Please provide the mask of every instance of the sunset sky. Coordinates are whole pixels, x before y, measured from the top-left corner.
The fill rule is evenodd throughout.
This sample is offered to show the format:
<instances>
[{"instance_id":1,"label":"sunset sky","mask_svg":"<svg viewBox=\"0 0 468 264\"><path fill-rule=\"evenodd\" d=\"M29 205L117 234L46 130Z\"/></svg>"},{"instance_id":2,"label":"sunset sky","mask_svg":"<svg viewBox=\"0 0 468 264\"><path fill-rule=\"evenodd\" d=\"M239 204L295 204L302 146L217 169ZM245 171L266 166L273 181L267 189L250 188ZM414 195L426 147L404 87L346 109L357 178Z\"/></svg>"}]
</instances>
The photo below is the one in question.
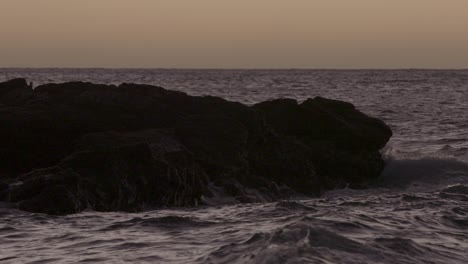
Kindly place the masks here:
<instances>
[{"instance_id":1,"label":"sunset sky","mask_svg":"<svg viewBox=\"0 0 468 264\"><path fill-rule=\"evenodd\" d=\"M81 67L146 68L468 68L468 0L228 0L11 0L0 0L0 67Z\"/></svg>"}]
</instances>

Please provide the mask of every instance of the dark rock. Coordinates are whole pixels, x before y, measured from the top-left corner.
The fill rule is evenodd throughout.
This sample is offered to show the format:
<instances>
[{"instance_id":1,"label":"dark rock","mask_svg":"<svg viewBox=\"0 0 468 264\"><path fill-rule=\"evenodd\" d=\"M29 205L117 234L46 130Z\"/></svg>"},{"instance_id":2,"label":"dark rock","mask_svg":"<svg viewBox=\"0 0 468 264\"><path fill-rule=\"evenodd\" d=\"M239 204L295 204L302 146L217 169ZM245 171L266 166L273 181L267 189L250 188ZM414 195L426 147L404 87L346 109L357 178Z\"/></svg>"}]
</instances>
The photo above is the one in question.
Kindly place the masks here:
<instances>
[{"instance_id":1,"label":"dark rock","mask_svg":"<svg viewBox=\"0 0 468 264\"><path fill-rule=\"evenodd\" d=\"M9 184L8 184L5 182L1 180L0 181L0 191L1 191L5 190L9 188Z\"/></svg>"},{"instance_id":2,"label":"dark rock","mask_svg":"<svg viewBox=\"0 0 468 264\"><path fill-rule=\"evenodd\" d=\"M0 200L4 200L8 192L9 186L9 184L5 182L0 179Z\"/></svg>"},{"instance_id":3,"label":"dark rock","mask_svg":"<svg viewBox=\"0 0 468 264\"><path fill-rule=\"evenodd\" d=\"M349 103L317 97L299 104L293 99L282 99L259 103L252 107L263 113L267 121L278 133L295 139L306 145L311 150L311 154L308 158L314 165L325 189L348 185L360 188L364 182L379 175L383 168L384 164L379 151L388 141L392 134L391 129L384 123L378 119L367 116L359 111Z\"/></svg>"},{"instance_id":4,"label":"dark rock","mask_svg":"<svg viewBox=\"0 0 468 264\"><path fill-rule=\"evenodd\" d=\"M6 105L16 105L25 103L33 94L32 88L27 84L25 79L13 79L6 82L0 83L0 103Z\"/></svg>"},{"instance_id":5,"label":"dark rock","mask_svg":"<svg viewBox=\"0 0 468 264\"><path fill-rule=\"evenodd\" d=\"M196 205L204 193L207 182L207 177L203 170L195 163L191 154L186 150L184 146L177 142L168 131L150 130L124 134L113 132L107 132L95 134L89 134L80 139L74 153L64 159L56 166L45 169L36 170L20 177L22 184L12 188L9 195L9 202L18 202L20 209L35 212L43 212L52 214L71 213L87 209L102 211L137 211L148 207L172 205L177 206L187 206Z\"/></svg>"},{"instance_id":6,"label":"dark rock","mask_svg":"<svg viewBox=\"0 0 468 264\"><path fill-rule=\"evenodd\" d=\"M251 107L214 97L196 97L154 86L129 84L117 86L78 82L42 85L33 90L22 78L0 84L0 175L9 175L9 182L17 182L8 187L0 186L0 200L11 202L23 210L53 214L67 214L89 209L104 211L138 211L146 208L168 206L193 206L214 195L209 186L215 186L241 202L269 201L297 194L318 195L325 190L349 185L360 188L369 180L378 176L383 168L384 164L379 152L391 136L391 130L380 120L366 116L348 103L321 98L309 99L300 104L290 98L261 103Z\"/></svg>"},{"instance_id":7,"label":"dark rock","mask_svg":"<svg viewBox=\"0 0 468 264\"><path fill-rule=\"evenodd\" d=\"M377 150L383 148L393 133L388 126L380 120L366 115L357 110L352 104L344 102L317 97L313 99L308 99L300 105L294 100L290 99L282 99L259 103L252 107L264 113L268 123L272 125L275 130L285 135L297 137L308 142L325 142L349 149L360 149Z\"/></svg>"}]
</instances>

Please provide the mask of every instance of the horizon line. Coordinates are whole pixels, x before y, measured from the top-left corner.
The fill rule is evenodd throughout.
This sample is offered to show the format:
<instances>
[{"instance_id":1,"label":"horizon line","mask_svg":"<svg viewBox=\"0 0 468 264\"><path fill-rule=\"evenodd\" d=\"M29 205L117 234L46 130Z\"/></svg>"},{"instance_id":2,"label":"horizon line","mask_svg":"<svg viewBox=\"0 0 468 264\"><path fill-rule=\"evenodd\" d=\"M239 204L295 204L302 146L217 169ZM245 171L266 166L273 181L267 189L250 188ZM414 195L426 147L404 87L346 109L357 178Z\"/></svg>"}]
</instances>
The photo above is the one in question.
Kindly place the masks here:
<instances>
[{"instance_id":1,"label":"horizon line","mask_svg":"<svg viewBox=\"0 0 468 264\"><path fill-rule=\"evenodd\" d=\"M397 68L384 68L338 68L306 68L296 67L274 68L239 68L235 67L231 68L220 68L202 67L198 68L188 67L0 67L0 69L35 69L39 70L44 69L77 69L81 70L90 69L115 70L228 70L226 71L233 70L293 70L324 70L357 71L361 71L365 70L370 71L374 70L376 71L380 71L415 70L428 70L441 71L446 70L459 71L468 70L468 68L439 68L419 67Z\"/></svg>"}]
</instances>

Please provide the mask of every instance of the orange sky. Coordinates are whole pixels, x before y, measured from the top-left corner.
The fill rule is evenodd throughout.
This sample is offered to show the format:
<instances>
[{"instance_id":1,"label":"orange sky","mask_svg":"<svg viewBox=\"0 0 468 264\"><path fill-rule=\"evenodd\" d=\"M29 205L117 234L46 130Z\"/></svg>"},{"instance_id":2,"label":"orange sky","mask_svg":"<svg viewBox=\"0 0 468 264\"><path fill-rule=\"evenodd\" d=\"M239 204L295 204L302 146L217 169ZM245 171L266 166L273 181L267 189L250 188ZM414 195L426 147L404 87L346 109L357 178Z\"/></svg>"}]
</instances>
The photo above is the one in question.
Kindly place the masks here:
<instances>
[{"instance_id":1,"label":"orange sky","mask_svg":"<svg viewBox=\"0 0 468 264\"><path fill-rule=\"evenodd\" d=\"M468 0L0 0L0 67L132 67L155 68L468 68Z\"/></svg>"}]
</instances>

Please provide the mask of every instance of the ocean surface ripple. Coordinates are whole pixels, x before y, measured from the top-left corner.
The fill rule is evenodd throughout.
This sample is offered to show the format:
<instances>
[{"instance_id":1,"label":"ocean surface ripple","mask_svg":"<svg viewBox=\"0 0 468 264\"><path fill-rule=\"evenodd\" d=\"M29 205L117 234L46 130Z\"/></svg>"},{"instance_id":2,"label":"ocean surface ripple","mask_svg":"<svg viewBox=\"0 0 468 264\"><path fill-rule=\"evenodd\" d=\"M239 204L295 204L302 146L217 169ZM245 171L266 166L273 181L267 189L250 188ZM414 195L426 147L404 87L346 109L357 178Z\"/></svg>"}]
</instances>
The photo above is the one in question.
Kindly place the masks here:
<instances>
[{"instance_id":1,"label":"ocean surface ripple","mask_svg":"<svg viewBox=\"0 0 468 264\"><path fill-rule=\"evenodd\" d=\"M195 95L212 95L249 104L275 98L293 98L301 101L309 97L319 96L351 102L364 112L384 120L392 127L395 135L383 151L387 165L380 178L367 190L344 189L331 191L317 199L301 199L258 204L223 204L218 206L190 208L169 208L139 213L103 213L88 211L79 214L57 217L18 211L0 203L0 263L120 263L124 262L147 263L468 263L468 71L414 70L377 71L373 70L344 71L340 70L221 70L77 69L0 69L0 81L23 76L36 86L44 83L72 81L76 80L118 84L125 82L153 84Z\"/></svg>"}]
</instances>

